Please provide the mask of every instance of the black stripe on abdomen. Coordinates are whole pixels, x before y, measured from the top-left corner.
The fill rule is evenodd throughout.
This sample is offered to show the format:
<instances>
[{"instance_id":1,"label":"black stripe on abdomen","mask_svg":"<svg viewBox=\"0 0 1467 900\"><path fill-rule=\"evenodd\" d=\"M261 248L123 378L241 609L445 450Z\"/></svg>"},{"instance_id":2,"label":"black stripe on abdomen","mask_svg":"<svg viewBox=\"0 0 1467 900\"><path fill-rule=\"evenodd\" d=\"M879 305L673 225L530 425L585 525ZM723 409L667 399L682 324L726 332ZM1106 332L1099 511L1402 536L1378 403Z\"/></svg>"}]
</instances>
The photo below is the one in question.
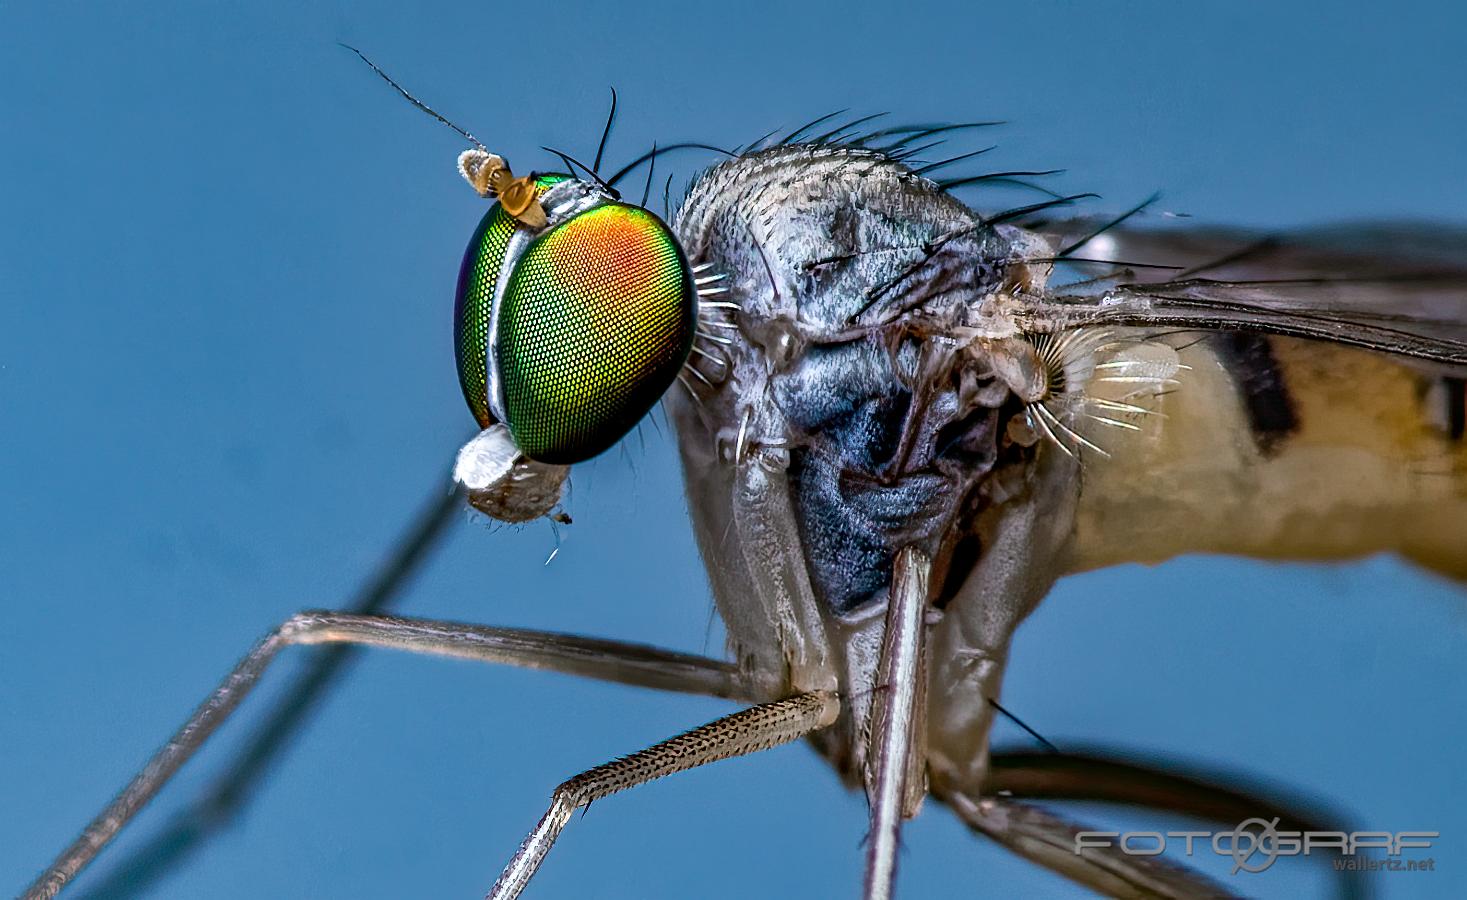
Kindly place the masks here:
<instances>
[{"instance_id":1,"label":"black stripe on abdomen","mask_svg":"<svg viewBox=\"0 0 1467 900\"><path fill-rule=\"evenodd\" d=\"M1231 374L1243 400L1255 442L1262 453L1270 453L1300 425L1269 336L1237 332L1228 332L1210 336L1210 342L1215 352Z\"/></svg>"},{"instance_id":2,"label":"black stripe on abdomen","mask_svg":"<svg viewBox=\"0 0 1467 900\"><path fill-rule=\"evenodd\" d=\"M1467 381L1461 378L1448 376L1442 379L1445 388L1446 400L1446 419L1447 433L1452 441L1461 441L1467 431Z\"/></svg>"}]
</instances>

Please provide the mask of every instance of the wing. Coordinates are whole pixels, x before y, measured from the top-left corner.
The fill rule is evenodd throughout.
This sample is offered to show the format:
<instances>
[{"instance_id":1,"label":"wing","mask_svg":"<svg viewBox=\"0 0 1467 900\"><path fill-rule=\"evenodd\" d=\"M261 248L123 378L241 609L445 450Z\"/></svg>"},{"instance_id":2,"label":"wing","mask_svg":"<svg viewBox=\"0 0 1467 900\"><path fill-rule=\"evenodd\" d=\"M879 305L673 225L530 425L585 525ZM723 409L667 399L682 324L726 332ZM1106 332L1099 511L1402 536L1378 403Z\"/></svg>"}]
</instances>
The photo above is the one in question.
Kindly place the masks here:
<instances>
[{"instance_id":1,"label":"wing","mask_svg":"<svg viewBox=\"0 0 1467 900\"><path fill-rule=\"evenodd\" d=\"M1467 371L1467 228L1418 224L1358 224L1285 235L1243 231L1178 227L1140 229L1076 221L1041 229L1053 246L1068 248L1055 259L1058 268L1049 295L1029 304L1028 323L1041 331L1088 325L1120 325L1199 330L1251 331L1325 340L1425 360L1448 375Z\"/></svg>"}]
</instances>

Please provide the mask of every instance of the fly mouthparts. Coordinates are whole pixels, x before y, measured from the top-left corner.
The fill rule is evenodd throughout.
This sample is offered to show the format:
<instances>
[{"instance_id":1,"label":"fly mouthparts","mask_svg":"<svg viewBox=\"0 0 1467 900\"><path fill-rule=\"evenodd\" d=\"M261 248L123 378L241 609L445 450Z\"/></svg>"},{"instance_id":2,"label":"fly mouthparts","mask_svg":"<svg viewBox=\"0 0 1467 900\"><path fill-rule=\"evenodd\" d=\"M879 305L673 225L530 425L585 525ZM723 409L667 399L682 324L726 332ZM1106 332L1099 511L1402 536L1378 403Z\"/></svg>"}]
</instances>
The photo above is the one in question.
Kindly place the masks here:
<instances>
[{"instance_id":1,"label":"fly mouthparts","mask_svg":"<svg viewBox=\"0 0 1467 900\"><path fill-rule=\"evenodd\" d=\"M569 467L540 463L525 457L514 443L504 423L496 423L478 434L459 450L454 469L454 481L465 490L470 505L494 519L509 523L525 523L550 514L559 503Z\"/></svg>"}]
</instances>

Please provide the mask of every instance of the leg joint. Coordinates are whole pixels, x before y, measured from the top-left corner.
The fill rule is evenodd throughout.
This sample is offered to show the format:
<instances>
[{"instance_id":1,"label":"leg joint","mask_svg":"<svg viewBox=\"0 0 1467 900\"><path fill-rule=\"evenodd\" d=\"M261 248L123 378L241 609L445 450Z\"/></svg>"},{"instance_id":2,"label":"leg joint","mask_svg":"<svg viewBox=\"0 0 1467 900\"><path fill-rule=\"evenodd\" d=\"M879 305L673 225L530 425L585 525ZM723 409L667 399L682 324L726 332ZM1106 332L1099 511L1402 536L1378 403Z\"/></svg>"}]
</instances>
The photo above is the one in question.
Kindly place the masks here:
<instances>
[{"instance_id":1,"label":"leg joint","mask_svg":"<svg viewBox=\"0 0 1467 900\"><path fill-rule=\"evenodd\" d=\"M330 627L340 619L340 613L323 610L306 610L294 614L283 622L271 633L272 637L291 644L310 643L306 639L311 635Z\"/></svg>"}]
</instances>

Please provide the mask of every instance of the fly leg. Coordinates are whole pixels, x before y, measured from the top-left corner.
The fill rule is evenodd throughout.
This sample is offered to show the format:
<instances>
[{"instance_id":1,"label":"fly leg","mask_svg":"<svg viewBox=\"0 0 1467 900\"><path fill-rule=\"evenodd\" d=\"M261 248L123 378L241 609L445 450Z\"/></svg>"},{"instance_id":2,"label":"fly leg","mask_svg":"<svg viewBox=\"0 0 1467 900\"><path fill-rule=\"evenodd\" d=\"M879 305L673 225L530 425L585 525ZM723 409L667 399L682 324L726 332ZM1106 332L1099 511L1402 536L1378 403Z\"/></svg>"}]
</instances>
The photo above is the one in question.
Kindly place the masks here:
<instances>
[{"instance_id":1,"label":"fly leg","mask_svg":"<svg viewBox=\"0 0 1467 900\"><path fill-rule=\"evenodd\" d=\"M757 682L731 663L639 645L545 632L451 623L430 620L325 612L307 612L291 617L259 642L128 784L25 892L23 900L43 900L54 896L93 858L232 714L282 648L294 645L329 644L367 645L555 671L644 687L758 702L773 697L775 688Z\"/></svg>"},{"instance_id":2,"label":"fly leg","mask_svg":"<svg viewBox=\"0 0 1467 900\"><path fill-rule=\"evenodd\" d=\"M866 779L871 822L867 845L864 893L865 900L889 900L893 892L901 821L915 814L926 791L923 744L926 677L924 647L931 561L921 552L909 546L900 551L894 562L891 594L878 673L878 690L873 705L870 747L867 754Z\"/></svg>"},{"instance_id":3,"label":"fly leg","mask_svg":"<svg viewBox=\"0 0 1467 900\"><path fill-rule=\"evenodd\" d=\"M971 829L993 839L1016 854L1107 896L1129 898L1173 898L1226 897L1236 896L1208 877L1157 856L1127 855L1116 845L1105 847L1086 846L1080 854L1075 851L1076 835L1087 829L1039 807L1001 796L975 798L965 793L953 793L942 798Z\"/></svg>"},{"instance_id":4,"label":"fly leg","mask_svg":"<svg viewBox=\"0 0 1467 900\"><path fill-rule=\"evenodd\" d=\"M1009 796L1025 800L1055 800L1119 804L1196 818L1229 830L1250 819L1273 820L1281 832L1351 832L1355 830L1344 814L1320 804L1317 800L1267 784L1249 783L1235 772L1219 771L1165 762L1136 763L1127 755L1090 750L1082 753L1038 752L994 753L982 791L983 796ZM1339 896L1359 900L1371 895L1367 871L1329 867L1338 876ZM1315 857L1320 860L1340 860L1337 851Z\"/></svg>"},{"instance_id":5,"label":"fly leg","mask_svg":"<svg viewBox=\"0 0 1467 900\"><path fill-rule=\"evenodd\" d=\"M1085 846L1082 855L1074 852L1079 826L1023 801L1035 800L1097 802L1133 806L1200 819L1230 829L1251 818L1271 819L1284 832L1347 832L1352 830L1339 814L1299 796L1282 795L1277 787L1238 787L1238 774L1170 765L1136 763L1119 756L1097 753L994 753L980 797L965 791L937 791L968 826L1035 862L1095 890L1119 896L1174 897L1216 896L1230 893L1194 871L1170 863L1161 858L1125 854L1116 847ZM1369 897L1369 886L1359 870L1339 872L1340 897Z\"/></svg>"},{"instance_id":6,"label":"fly leg","mask_svg":"<svg viewBox=\"0 0 1467 900\"><path fill-rule=\"evenodd\" d=\"M346 676L358 648L343 644L324 648L294 673L289 684L276 694L258 718L255 730L227 763L220 766L221 773L200 793L199 797L160 826L149 839L130 848L90 890L88 896L121 900L146 894L150 884L182 863L214 835L224 830L249 802L253 790L287 748L296 732L307 722L320 698ZM462 517L465 499L462 491L444 491L439 479L418 514L405 527L384 559L339 610L363 615L387 613L400 599L416 573L424 566L451 525Z\"/></svg>"},{"instance_id":7,"label":"fly leg","mask_svg":"<svg viewBox=\"0 0 1467 900\"><path fill-rule=\"evenodd\" d=\"M550 807L513 856L488 895L488 900L514 900L524 889L575 810L601 798L679 772L727 758L750 754L798 739L835 722L840 704L832 692L816 691L742 710L630 755L591 769L566 781L554 790Z\"/></svg>"}]
</instances>

